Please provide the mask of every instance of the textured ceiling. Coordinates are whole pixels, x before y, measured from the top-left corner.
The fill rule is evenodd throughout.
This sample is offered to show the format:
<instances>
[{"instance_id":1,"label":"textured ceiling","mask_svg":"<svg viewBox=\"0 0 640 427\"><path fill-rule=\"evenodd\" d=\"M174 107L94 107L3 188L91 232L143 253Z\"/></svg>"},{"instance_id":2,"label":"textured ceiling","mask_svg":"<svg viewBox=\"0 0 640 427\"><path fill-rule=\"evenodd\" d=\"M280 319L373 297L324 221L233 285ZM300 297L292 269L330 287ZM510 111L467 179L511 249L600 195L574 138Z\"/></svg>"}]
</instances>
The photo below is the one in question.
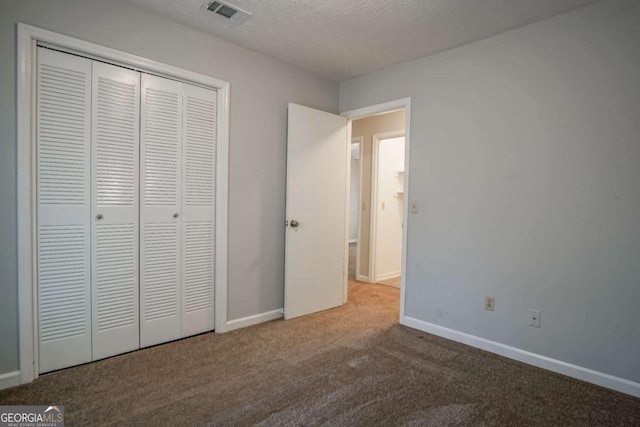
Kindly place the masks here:
<instances>
[{"instance_id":1,"label":"textured ceiling","mask_svg":"<svg viewBox=\"0 0 640 427\"><path fill-rule=\"evenodd\" d=\"M208 32L245 47L312 71L333 81L340 81L394 64L454 47L555 15L596 0L230 0L229 3L251 12L254 16L240 26L203 9L208 0L127 0L142 7L172 18L194 28Z\"/></svg>"}]
</instances>

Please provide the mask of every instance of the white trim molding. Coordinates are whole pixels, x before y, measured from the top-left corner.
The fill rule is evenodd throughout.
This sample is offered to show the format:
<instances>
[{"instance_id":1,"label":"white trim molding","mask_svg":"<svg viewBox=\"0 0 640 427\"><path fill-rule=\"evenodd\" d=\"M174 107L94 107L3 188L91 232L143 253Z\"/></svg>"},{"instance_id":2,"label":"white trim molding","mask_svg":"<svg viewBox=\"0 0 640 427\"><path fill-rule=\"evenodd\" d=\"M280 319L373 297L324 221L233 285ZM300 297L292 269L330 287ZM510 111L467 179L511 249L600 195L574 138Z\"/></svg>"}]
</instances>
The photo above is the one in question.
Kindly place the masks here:
<instances>
[{"instance_id":1,"label":"white trim molding","mask_svg":"<svg viewBox=\"0 0 640 427\"><path fill-rule=\"evenodd\" d=\"M404 108L405 109L410 107L411 99L410 97L394 100L357 109L342 112L341 115L349 119L356 120L371 116L393 112Z\"/></svg>"},{"instance_id":2,"label":"white trim molding","mask_svg":"<svg viewBox=\"0 0 640 427\"><path fill-rule=\"evenodd\" d=\"M18 24L17 48L17 143L18 245L18 279L20 384L28 383L38 377L37 314L37 293L35 289L35 213L35 71L37 44L153 74L217 90L216 235L215 286L214 296L216 332L224 332L227 328L228 181L229 141L229 113L230 83L169 65L24 24Z\"/></svg>"},{"instance_id":3,"label":"white trim molding","mask_svg":"<svg viewBox=\"0 0 640 427\"><path fill-rule=\"evenodd\" d=\"M395 271L393 272L387 273L379 276L376 280L376 283L381 282L379 281L387 280L399 277L401 277L401 272L399 271Z\"/></svg>"},{"instance_id":4,"label":"white trim molding","mask_svg":"<svg viewBox=\"0 0 640 427\"><path fill-rule=\"evenodd\" d=\"M21 378L20 371L12 371L4 374L0 374L0 390L16 386L21 384Z\"/></svg>"},{"instance_id":5,"label":"white trim molding","mask_svg":"<svg viewBox=\"0 0 640 427\"><path fill-rule=\"evenodd\" d=\"M486 339L406 316L400 323L406 326L461 343L534 366L561 374L580 380L624 393L640 398L640 383L635 382L583 367L547 357Z\"/></svg>"},{"instance_id":6,"label":"white trim molding","mask_svg":"<svg viewBox=\"0 0 640 427\"><path fill-rule=\"evenodd\" d=\"M359 280L361 251L362 251L361 239L362 233L362 217L363 213L362 208L362 197L363 175L362 161L363 143L363 136L350 137L351 138L351 144L358 144L359 153L358 162L359 173L357 215L357 235L355 241L350 240L349 243L356 243L356 264L355 268L356 276L356 280Z\"/></svg>"},{"instance_id":7,"label":"white trim molding","mask_svg":"<svg viewBox=\"0 0 640 427\"><path fill-rule=\"evenodd\" d=\"M409 223L408 218L410 195L409 189L410 173L409 167L410 163L410 146L411 98L403 98L358 109L342 112L341 115L351 120L355 120L379 114L387 113L401 109L405 109L405 168L404 191L403 234L402 257L400 294L400 306L399 315L400 323L404 323L405 313L406 281L406 263L408 243L408 234L407 232ZM362 276L357 276L359 281ZM370 275L366 281L369 281Z\"/></svg>"},{"instance_id":8,"label":"white trim molding","mask_svg":"<svg viewBox=\"0 0 640 427\"><path fill-rule=\"evenodd\" d=\"M345 165L346 171L345 178L345 205L344 228L344 245L343 268L343 300L342 304L346 304L348 299L348 287L349 251L350 223L350 187L351 165L352 161L351 154L351 149L353 141L351 133L351 122L346 119L347 134L347 138L345 146L346 154Z\"/></svg>"},{"instance_id":9,"label":"white trim molding","mask_svg":"<svg viewBox=\"0 0 640 427\"><path fill-rule=\"evenodd\" d=\"M284 317L284 309L278 309L267 312L262 313L233 320L227 322L226 327L226 331L230 331L243 328L254 325L274 320L280 319Z\"/></svg>"}]
</instances>

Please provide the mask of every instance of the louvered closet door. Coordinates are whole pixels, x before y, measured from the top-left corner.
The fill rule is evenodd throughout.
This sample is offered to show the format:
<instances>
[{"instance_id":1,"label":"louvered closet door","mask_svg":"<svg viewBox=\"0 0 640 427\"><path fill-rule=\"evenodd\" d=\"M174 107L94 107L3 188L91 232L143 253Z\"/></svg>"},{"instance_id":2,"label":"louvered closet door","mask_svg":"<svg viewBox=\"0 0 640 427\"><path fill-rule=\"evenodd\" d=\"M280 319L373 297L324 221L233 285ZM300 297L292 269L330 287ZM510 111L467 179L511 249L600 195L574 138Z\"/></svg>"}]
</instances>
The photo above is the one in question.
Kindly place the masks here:
<instances>
[{"instance_id":1,"label":"louvered closet door","mask_svg":"<svg viewBox=\"0 0 640 427\"><path fill-rule=\"evenodd\" d=\"M139 288L138 273L139 205L138 200L139 184L139 120L140 74L134 71L94 61L93 65L92 138L92 184L92 231L93 243L92 266L93 334L93 360L129 351L139 348Z\"/></svg>"},{"instance_id":2,"label":"louvered closet door","mask_svg":"<svg viewBox=\"0 0 640 427\"><path fill-rule=\"evenodd\" d=\"M184 337L214 329L214 298L215 214L216 118L216 92L199 87L183 84L183 151L184 165L182 185L183 199L182 211L183 217L183 260L182 275L183 279L182 300L182 332Z\"/></svg>"},{"instance_id":3,"label":"louvered closet door","mask_svg":"<svg viewBox=\"0 0 640 427\"><path fill-rule=\"evenodd\" d=\"M154 76L142 74L141 167L141 284L141 346L148 346L181 338L181 298L181 226L180 205L182 108L182 85L178 82Z\"/></svg>"},{"instance_id":4,"label":"louvered closet door","mask_svg":"<svg viewBox=\"0 0 640 427\"><path fill-rule=\"evenodd\" d=\"M42 373L91 361L90 238L90 137L91 60L38 47L37 84L37 247L38 255L37 266L39 333L39 370Z\"/></svg>"}]
</instances>

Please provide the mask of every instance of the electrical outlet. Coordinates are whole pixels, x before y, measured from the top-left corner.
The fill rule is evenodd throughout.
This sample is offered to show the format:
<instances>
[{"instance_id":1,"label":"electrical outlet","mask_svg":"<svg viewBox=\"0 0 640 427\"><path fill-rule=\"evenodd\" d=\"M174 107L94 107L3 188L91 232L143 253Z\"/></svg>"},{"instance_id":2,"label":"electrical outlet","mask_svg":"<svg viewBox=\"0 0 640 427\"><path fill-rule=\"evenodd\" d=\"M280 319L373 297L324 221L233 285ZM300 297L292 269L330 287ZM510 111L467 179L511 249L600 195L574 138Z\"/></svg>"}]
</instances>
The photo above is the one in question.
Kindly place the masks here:
<instances>
[{"instance_id":1,"label":"electrical outlet","mask_svg":"<svg viewBox=\"0 0 640 427\"><path fill-rule=\"evenodd\" d=\"M414 201L410 202L410 213L415 214L417 214L419 211L419 205L417 201Z\"/></svg>"},{"instance_id":2,"label":"electrical outlet","mask_svg":"<svg viewBox=\"0 0 640 427\"><path fill-rule=\"evenodd\" d=\"M537 310L531 309L529 313L529 325L535 327L540 327L540 320L541 314L540 310Z\"/></svg>"},{"instance_id":3,"label":"electrical outlet","mask_svg":"<svg viewBox=\"0 0 640 427\"><path fill-rule=\"evenodd\" d=\"M485 296L485 301L484 306L485 310L494 311L495 305L495 297L493 296L488 296Z\"/></svg>"}]
</instances>

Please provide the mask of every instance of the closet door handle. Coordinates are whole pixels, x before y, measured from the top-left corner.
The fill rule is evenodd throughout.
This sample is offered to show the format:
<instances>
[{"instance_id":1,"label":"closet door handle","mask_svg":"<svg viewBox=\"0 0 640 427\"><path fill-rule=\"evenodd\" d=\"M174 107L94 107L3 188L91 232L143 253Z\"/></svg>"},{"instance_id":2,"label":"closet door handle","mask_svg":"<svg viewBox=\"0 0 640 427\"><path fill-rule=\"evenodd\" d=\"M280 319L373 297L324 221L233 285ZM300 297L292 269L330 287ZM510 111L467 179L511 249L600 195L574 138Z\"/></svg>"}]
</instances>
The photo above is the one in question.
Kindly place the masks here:
<instances>
[{"instance_id":1,"label":"closet door handle","mask_svg":"<svg viewBox=\"0 0 640 427\"><path fill-rule=\"evenodd\" d=\"M174 213L173 216L173 218L178 218L179 217L179 213Z\"/></svg>"},{"instance_id":2,"label":"closet door handle","mask_svg":"<svg viewBox=\"0 0 640 427\"><path fill-rule=\"evenodd\" d=\"M97 220L100 220L104 218L103 214L97 214L96 217Z\"/></svg>"}]
</instances>

